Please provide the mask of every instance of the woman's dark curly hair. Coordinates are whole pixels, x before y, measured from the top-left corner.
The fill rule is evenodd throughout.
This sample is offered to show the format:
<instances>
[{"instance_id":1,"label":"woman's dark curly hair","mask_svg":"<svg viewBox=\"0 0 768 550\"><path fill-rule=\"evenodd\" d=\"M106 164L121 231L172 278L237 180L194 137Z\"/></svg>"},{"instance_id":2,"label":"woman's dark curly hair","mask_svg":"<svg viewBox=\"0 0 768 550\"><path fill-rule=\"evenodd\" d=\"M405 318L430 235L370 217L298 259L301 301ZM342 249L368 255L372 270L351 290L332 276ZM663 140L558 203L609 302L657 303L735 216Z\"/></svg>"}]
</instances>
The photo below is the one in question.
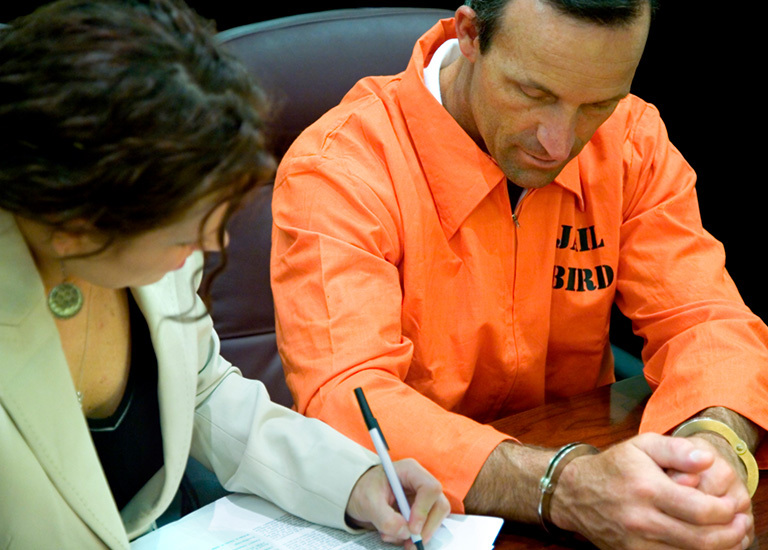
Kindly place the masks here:
<instances>
[{"instance_id":1,"label":"woman's dark curly hair","mask_svg":"<svg viewBox=\"0 0 768 550\"><path fill-rule=\"evenodd\" d=\"M275 163L267 151L264 131L265 101L244 68L216 44L212 25L177 0L64 0L44 7L0 30L0 209L68 231L84 222L111 242L171 223L203 198L230 205L227 219L249 191L271 175Z\"/></svg>"}]
</instances>

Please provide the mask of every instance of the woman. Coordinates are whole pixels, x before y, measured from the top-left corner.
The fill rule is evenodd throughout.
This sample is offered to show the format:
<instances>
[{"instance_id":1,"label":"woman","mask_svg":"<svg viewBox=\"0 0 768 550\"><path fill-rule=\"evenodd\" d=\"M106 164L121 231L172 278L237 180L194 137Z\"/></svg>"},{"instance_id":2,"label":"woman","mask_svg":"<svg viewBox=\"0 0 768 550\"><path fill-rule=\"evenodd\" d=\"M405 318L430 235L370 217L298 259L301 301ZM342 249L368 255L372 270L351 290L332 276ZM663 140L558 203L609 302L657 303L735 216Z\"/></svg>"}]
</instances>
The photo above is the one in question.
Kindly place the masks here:
<instances>
[{"instance_id":1,"label":"woman","mask_svg":"<svg viewBox=\"0 0 768 550\"><path fill-rule=\"evenodd\" d=\"M242 68L217 48L207 25L175 0L68 0L50 5L0 30L0 548L127 548L130 540L146 532L171 501L179 486L189 453L213 470L227 490L256 493L307 519L341 528L377 526L385 540L403 542L412 531L430 537L449 510L437 481L413 461L398 462L398 473L415 500L409 524L391 508L392 496L375 456L323 425L270 402L262 383L245 379L218 354L218 341L194 287L201 271L201 250L218 250L227 243L224 228L232 211L273 168L262 131L263 102Z\"/></svg>"}]
</instances>

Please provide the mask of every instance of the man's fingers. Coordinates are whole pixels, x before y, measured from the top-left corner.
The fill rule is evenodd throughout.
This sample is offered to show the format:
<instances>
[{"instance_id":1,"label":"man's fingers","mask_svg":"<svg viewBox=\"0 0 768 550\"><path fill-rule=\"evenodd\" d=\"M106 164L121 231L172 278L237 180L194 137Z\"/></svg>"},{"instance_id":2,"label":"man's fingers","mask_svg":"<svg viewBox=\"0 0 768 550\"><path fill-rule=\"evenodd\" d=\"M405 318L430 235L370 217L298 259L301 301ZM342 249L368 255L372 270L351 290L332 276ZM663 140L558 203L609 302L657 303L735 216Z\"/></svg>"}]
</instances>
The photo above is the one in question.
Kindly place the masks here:
<instances>
[{"instance_id":1,"label":"man's fingers","mask_svg":"<svg viewBox=\"0 0 768 550\"><path fill-rule=\"evenodd\" d=\"M684 473L695 474L703 471L711 466L716 458L712 451L699 448L693 443L685 438L662 436L658 434L646 433L631 439L632 443L649 456L660 468L674 470Z\"/></svg>"},{"instance_id":2,"label":"man's fingers","mask_svg":"<svg viewBox=\"0 0 768 550\"><path fill-rule=\"evenodd\" d=\"M738 514L731 522L721 525L688 525L684 531L672 531L673 535L672 541L673 545L696 550L703 548L730 549L743 550L748 547L753 537L753 526L750 518L743 514ZM679 538L674 535L680 533Z\"/></svg>"},{"instance_id":3,"label":"man's fingers","mask_svg":"<svg viewBox=\"0 0 768 550\"><path fill-rule=\"evenodd\" d=\"M662 485L654 500L655 506L664 513L683 522L693 525L710 525L715 524L722 525L732 522L737 512L737 505L736 500L728 496L718 497L704 493L698 489L672 482Z\"/></svg>"},{"instance_id":4,"label":"man's fingers","mask_svg":"<svg viewBox=\"0 0 768 550\"><path fill-rule=\"evenodd\" d=\"M667 473L672 480L677 484L686 486L691 487L697 487L701 480L701 476L698 474L687 473L674 470L668 470Z\"/></svg>"},{"instance_id":5,"label":"man's fingers","mask_svg":"<svg viewBox=\"0 0 768 550\"><path fill-rule=\"evenodd\" d=\"M752 538L753 528L748 518L742 514L734 518L731 522L721 525L693 525L675 520L668 516L660 515L650 522L653 527L641 532L630 531L624 540L631 540L625 547L630 548L655 549L675 549L698 550L703 548L723 550L743 550L748 547Z\"/></svg>"}]
</instances>

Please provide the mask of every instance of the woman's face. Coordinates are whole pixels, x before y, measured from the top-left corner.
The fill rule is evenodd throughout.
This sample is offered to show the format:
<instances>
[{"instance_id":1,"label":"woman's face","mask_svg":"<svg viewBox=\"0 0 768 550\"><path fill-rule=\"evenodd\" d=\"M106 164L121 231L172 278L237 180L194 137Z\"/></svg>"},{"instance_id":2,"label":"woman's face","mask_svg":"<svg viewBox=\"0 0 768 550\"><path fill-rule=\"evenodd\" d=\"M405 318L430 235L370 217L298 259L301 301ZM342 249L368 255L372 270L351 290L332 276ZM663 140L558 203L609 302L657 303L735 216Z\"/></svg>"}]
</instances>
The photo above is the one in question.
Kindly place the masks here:
<instances>
[{"instance_id":1,"label":"woman's face","mask_svg":"<svg viewBox=\"0 0 768 550\"><path fill-rule=\"evenodd\" d=\"M137 287L156 282L169 272L180 269L191 254L197 250L216 251L220 249L217 237L217 233L226 211L227 203L212 207L210 201L205 201L174 223L141 234L137 236L115 241L100 253L80 258L71 258L64 261L67 274L83 279L101 287L112 288ZM90 239L90 245L85 241L81 246L83 253L100 249L101 244L96 239Z\"/></svg>"}]
</instances>

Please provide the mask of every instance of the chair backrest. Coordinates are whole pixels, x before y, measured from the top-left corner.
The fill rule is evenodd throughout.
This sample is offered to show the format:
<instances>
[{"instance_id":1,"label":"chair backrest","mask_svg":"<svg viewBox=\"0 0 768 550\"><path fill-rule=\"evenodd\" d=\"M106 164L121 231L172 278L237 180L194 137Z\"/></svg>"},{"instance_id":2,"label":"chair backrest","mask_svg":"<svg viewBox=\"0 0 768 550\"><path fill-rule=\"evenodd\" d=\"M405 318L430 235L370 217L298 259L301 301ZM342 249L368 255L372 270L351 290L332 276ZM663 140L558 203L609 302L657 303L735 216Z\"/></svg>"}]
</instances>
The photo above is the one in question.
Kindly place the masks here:
<instances>
[{"instance_id":1,"label":"chair backrest","mask_svg":"<svg viewBox=\"0 0 768 550\"><path fill-rule=\"evenodd\" d=\"M404 70L417 39L439 19L452 16L453 11L433 8L354 8L302 14L252 24L223 31L218 36L228 49L239 57L274 103L277 115L272 132L278 154L282 154L300 132L341 99L357 80L365 76L395 74Z\"/></svg>"},{"instance_id":2,"label":"chair backrest","mask_svg":"<svg viewBox=\"0 0 768 550\"><path fill-rule=\"evenodd\" d=\"M219 34L220 41L245 64L273 102L277 113L272 130L276 143L276 153L279 157L302 130L339 102L356 81L365 76L395 74L405 69L416 40L439 19L452 16L453 11L429 8L356 8L297 15L229 29ZM293 403L287 388L275 341L274 312L269 276L269 260L271 225L271 185L260 190L259 197L239 211L228 227L230 238L227 268L216 279L211 289L212 316L222 343L222 355L240 368L245 376L262 380L267 386L274 401L288 405ZM209 258L208 269L217 259L214 255Z\"/></svg>"}]
</instances>

